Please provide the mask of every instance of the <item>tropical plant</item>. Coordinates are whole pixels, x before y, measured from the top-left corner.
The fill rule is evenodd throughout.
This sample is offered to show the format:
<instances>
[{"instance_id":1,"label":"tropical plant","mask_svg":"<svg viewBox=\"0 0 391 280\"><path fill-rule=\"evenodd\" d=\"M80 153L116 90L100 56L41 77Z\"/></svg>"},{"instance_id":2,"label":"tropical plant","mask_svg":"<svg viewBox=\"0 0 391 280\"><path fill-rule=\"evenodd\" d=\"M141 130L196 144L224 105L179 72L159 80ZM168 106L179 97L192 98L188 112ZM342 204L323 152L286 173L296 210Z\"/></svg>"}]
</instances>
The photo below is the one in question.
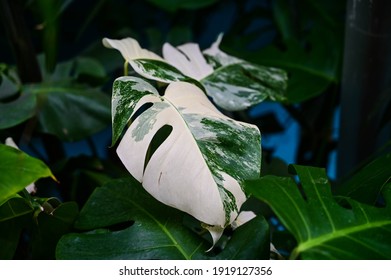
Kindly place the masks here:
<instances>
[{"instance_id":1,"label":"tropical plant","mask_svg":"<svg viewBox=\"0 0 391 280\"><path fill-rule=\"evenodd\" d=\"M249 1L189 0L107 1L14 0L0 2L0 10L2 22L0 52L0 259L270 259L390 259L390 160L389 145L384 146L345 177L336 179L328 169L338 138L333 132L335 113L340 103L342 72L346 1L280 0ZM275 156L277 147L286 146L287 141L265 146L271 136L287 131L293 122L300 127L296 157L288 162ZM388 97L369 117L376 115L384 132L388 118ZM278 113L267 113L270 105L280 108ZM114 51L102 46L120 50L125 61ZM375 138L381 134L380 130L369 135ZM116 40L103 38L107 36L126 39ZM343 104L353 107L355 102ZM288 136L289 142L297 136ZM13 138L21 150L9 138Z\"/></svg>"}]
</instances>

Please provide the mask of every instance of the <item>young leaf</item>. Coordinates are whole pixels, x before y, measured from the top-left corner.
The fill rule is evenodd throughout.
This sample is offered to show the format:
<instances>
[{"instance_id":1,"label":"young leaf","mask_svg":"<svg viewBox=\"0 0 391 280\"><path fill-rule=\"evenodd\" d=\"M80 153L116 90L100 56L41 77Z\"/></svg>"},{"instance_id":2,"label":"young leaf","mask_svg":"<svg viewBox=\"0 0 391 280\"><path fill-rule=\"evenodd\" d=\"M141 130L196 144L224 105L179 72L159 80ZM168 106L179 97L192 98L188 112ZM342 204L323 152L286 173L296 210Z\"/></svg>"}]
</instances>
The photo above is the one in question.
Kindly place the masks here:
<instances>
[{"instance_id":1,"label":"young leaf","mask_svg":"<svg viewBox=\"0 0 391 280\"><path fill-rule=\"evenodd\" d=\"M339 77L338 73L342 50L342 45L341 41L336 33L322 26L317 25L312 28L312 30L305 39L305 43L291 38L285 42L285 49L282 50L274 46L268 46L253 54L254 62L266 65L271 65L283 69L290 74L289 84L286 93L286 98L289 103L299 103L314 97L324 92L327 87L333 83L338 82Z\"/></svg>"},{"instance_id":2,"label":"young leaf","mask_svg":"<svg viewBox=\"0 0 391 280\"><path fill-rule=\"evenodd\" d=\"M180 82L171 83L166 90L164 96L160 96L151 85L140 79L132 77L121 77L116 80L113 86L113 132L115 141L130 118L144 105L149 103L150 107L141 112L130 125L118 147L117 152L121 160L130 173L137 179L152 196L164 203L188 213L204 223L222 229L235 220L246 197L241 186L242 180L259 178L261 159L260 136L258 128L252 125L236 121L225 116L218 111L198 87L188 83ZM160 129L168 125L173 130L152 155L148 157L148 152L153 139Z\"/></svg>"},{"instance_id":3,"label":"young leaf","mask_svg":"<svg viewBox=\"0 0 391 280\"><path fill-rule=\"evenodd\" d=\"M205 259L211 257L205 253L210 244L182 224L183 213L159 202L146 193L139 182L132 178L125 178L111 181L95 190L81 211L78 219L75 224L76 228L80 230L89 230L88 232L67 234L58 243L56 255L58 259ZM257 259L267 257L269 252L268 225L262 217L258 217L235 230L231 239L217 258L222 259Z\"/></svg>"},{"instance_id":4,"label":"young leaf","mask_svg":"<svg viewBox=\"0 0 391 280\"><path fill-rule=\"evenodd\" d=\"M294 165L294 169L301 181L304 193L302 195L292 179L272 176L265 176L258 180L246 183L246 189L251 192L254 196L267 203L273 210L283 224L294 236L297 241L297 247L293 250L291 258L316 259L391 259L391 253L391 188L385 189L384 193L387 204L387 208L378 208L360 203L346 197L347 208L343 207L335 201L331 194L330 185L324 170L319 168Z\"/></svg>"},{"instance_id":5,"label":"young leaf","mask_svg":"<svg viewBox=\"0 0 391 280\"><path fill-rule=\"evenodd\" d=\"M40 160L32 157L21 151L12 147L6 145L0 144L0 156L1 160L0 165L0 205L2 205L6 200L25 188L27 186L39 179L45 177L54 177L49 168Z\"/></svg>"}]
</instances>

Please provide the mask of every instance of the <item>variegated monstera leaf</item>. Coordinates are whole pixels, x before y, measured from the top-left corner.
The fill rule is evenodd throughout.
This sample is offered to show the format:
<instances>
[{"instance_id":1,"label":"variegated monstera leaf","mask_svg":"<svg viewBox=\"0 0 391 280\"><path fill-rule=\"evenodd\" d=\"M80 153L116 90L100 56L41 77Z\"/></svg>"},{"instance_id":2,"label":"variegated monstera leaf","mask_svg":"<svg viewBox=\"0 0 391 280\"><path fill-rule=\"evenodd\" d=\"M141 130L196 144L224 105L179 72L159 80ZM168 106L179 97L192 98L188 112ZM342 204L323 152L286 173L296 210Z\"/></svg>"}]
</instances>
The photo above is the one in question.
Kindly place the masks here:
<instances>
[{"instance_id":1,"label":"variegated monstera leaf","mask_svg":"<svg viewBox=\"0 0 391 280\"><path fill-rule=\"evenodd\" d=\"M287 86L287 75L283 70L271 67L260 66L229 55L223 52L218 48L223 36L219 36L218 40L208 49L202 52L197 44L187 43L176 48L167 43L163 47L163 58L147 50L141 48L138 42L130 37L121 40L103 39L103 44L107 47L119 50L125 59L138 74L146 78L166 83L178 81L191 81L196 84L211 98L217 106L228 111L244 110L265 100L280 101L285 101L285 90Z\"/></svg>"},{"instance_id":2,"label":"variegated monstera leaf","mask_svg":"<svg viewBox=\"0 0 391 280\"><path fill-rule=\"evenodd\" d=\"M125 76L115 80L113 87L112 107L113 123L113 144L119 139L123 131L129 125L117 149L117 153L127 169L137 180L141 182L146 190L159 201L188 213L204 223L215 241L220 237L224 228L231 223L237 224L235 220L246 197L241 185L243 180L258 178L261 164L260 132L256 126L234 120L220 113L214 106L200 88L190 83L182 82L171 82L162 95L149 83L137 77ZM152 142L163 128L170 133L151 155Z\"/></svg>"}]
</instances>

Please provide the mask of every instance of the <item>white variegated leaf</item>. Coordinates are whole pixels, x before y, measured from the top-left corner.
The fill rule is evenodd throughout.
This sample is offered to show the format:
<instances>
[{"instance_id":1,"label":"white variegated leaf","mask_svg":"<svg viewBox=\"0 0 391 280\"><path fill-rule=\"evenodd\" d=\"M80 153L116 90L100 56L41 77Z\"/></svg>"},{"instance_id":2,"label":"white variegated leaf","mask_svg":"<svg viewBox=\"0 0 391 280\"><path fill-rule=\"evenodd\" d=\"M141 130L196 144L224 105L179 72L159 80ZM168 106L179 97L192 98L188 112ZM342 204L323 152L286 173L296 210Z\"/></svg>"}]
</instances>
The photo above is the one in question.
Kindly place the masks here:
<instances>
[{"instance_id":1,"label":"white variegated leaf","mask_svg":"<svg viewBox=\"0 0 391 280\"><path fill-rule=\"evenodd\" d=\"M287 100L284 94L287 86L287 75L285 71L277 68L261 66L246 61L229 55L218 49L222 39L221 34L215 43L208 49L203 51L203 53L214 67L214 72L201 80L208 94L218 106L228 111L233 111L244 110L265 100L278 101L282 102Z\"/></svg>"},{"instance_id":2,"label":"white variegated leaf","mask_svg":"<svg viewBox=\"0 0 391 280\"><path fill-rule=\"evenodd\" d=\"M172 65L181 70L184 74L197 80L200 80L209 75L213 73L213 67L208 64L206 60L202 54L198 44L189 43L179 46L176 48L166 42L163 46L163 55L166 60Z\"/></svg>"},{"instance_id":3,"label":"white variegated leaf","mask_svg":"<svg viewBox=\"0 0 391 280\"><path fill-rule=\"evenodd\" d=\"M142 48L136 40L132 38L128 37L120 40L105 38L102 41L103 45L108 48L117 49L121 53L125 60L129 62L136 59L148 59L159 60L163 61L163 58L152 52L148 50Z\"/></svg>"},{"instance_id":4,"label":"white variegated leaf","mask_svg":"<svg viewBox=\"0 0 391 280\"><path fill-rule=\"evenodd\" d=\"M165 83L169 83L175 81L189 81L191 79L185 75L175 67L168 63L160 56L152 52L142 48L136 40L132 38L126 38L119 40L104 38L102 42L105 47L116 49L121 53L124 58L138 74L148 79L154 80Z\"/></svg>"},{"instance_id":5,"label":"white variegated leaf","mask_svg":"<svg viewBox=\"0 0 391 280\"><path fill-rule=\"evenodd\" d=\"M163 45L163 51L164 61L161 57L154 54L141 48L139 44L133 39L129 38L123 39L124 43L119 40L104 39L105 45L119 50L137 73L146 78L166 83L181 81L187 81L195 84L211 97L217 106L228 111L233 111L244 110L265 100L280 101L285 101L285 97L284 93L287 85L287 76L284 71L276 68L260 66L255 64L250 63L222 52L218 47L223 37L219 36L218 40L208 49L202 53L197 44L191 43L186 44L176 47L176 48L167 43ZM208 58L208 63L204 56L204 55Z\"/></svg>"},{"instance_id":6,"label":"white variegated leaf","mask_svg":"<svg viewBox=\"0 0 391 280\"><path fill-rule=\"evenodd\" d=\"M159 201L188 213L207 225L215 240L226 226L234 222L246 197L241 185L243 180L259 177L261 160L260 135L258 128L252 125L233 120L220 113L198 87L192 84L183 82L172 82L167 88L164 95L160 96L153 86L141 79L133 77L121 77L116 80L113 87L113 142L117 141L128 120L133 119L117 148L117 152L121 160L130 173L143 184L144 188ZM160 130L168 126L172 128L171 132L151 155L149 155L151 143Z\"/></svg>"}]
</instances>

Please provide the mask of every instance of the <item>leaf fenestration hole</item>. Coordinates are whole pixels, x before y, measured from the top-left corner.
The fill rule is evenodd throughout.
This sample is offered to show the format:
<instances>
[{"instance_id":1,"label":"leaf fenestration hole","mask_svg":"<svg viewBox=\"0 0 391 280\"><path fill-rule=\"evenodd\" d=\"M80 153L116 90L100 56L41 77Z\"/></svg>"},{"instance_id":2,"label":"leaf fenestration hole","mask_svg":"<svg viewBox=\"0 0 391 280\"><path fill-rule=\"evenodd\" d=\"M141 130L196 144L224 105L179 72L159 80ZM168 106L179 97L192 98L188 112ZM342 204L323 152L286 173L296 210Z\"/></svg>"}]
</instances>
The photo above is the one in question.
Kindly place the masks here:
<instances>
[{"instance_id":1,"label":"leaf fenestration hole","mask_svg":"<svg viewBox=\"0 0 391 280\"><path fill-rule=\"evenodd\" d=\"M134 221L132 220L128 221L126 221L109 226L108 229L112 232L121 231L133 225L134 223Z\"/></svg>"},{"instance_id":2,"label":"leaf fenestration hole","mask_svg":"<svg viewBox=\"0 0 391 280\"><path fill-rule=\"evenodd\" d=\"M153 104L152 102L148 102L144 104L132 115L132 117L130 119L129 123L131 123L139 117L140 115L154 105Z\"/></svg>"},{"instance_id":3,"label":"leaf fenestration hole","mask_svg":"<svg viewBox=\"0 0 391 280\"><path fill-rule=\"evenodd\" d=\"M155 152L160 146L169 136L174 128L170 125L164 125L158 130L152 139L149 145L145 159L144 164L144 172L147 165L149 161Z\"/></svg>"}]
</instances>

